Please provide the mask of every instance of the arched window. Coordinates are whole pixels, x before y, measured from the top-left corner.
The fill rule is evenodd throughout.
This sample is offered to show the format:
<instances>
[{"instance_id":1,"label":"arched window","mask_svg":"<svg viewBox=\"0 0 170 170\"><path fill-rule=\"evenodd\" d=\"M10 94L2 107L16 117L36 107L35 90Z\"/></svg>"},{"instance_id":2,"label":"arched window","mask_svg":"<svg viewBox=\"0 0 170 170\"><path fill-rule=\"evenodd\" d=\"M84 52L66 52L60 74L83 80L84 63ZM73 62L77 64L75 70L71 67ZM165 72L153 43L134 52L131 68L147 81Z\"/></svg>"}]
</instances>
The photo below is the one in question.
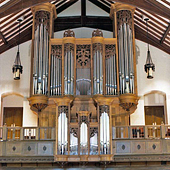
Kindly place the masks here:
<instances>
[{"instance_id":1,"label":"arched window","mask_svg":"<svg viewBox=\"0 0 170 170\"><path fill-rule=\"evenodd\" d=\"M165 124L167 123L166 108L166 95L162 92L158 91L154 91L150 93L149 93L144 96L144 101L145 117L145 125L158 125Z\"/></svg>"}]
</instances>

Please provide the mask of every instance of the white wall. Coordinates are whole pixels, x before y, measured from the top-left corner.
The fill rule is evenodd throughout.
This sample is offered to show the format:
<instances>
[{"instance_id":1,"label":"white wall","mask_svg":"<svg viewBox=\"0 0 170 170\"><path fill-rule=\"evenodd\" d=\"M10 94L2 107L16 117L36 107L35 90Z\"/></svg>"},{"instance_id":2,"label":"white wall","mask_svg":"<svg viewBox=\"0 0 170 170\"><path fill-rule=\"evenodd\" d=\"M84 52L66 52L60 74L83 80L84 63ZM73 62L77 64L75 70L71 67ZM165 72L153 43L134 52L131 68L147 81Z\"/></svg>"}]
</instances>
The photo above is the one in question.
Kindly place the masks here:
<instances>
[{"instance_id":1,"label":"white wall","mask_svg":"<svg viewBox=\"0 0 170 170\"><path fill-rule=\"evenodd\" d=\"M28 101L26 101L30 94L30 75L31 55L31 41L26 42L20 45L20 54L21 62L23 66L23 73L20 80L14 80L13 77L12 68L17 52L17 47L15 47L1 54L0 55L0 97L5 94L8 93L17 93L23 96L25 97L23 99L21 96L21 99L14 95L15 96L8 96L3 99L3 105L2 107L23 107L23 126L32 125L36 126L37 120L37 116L30 110ZM2 115L3 113L3 108L1 108L1 104L0 102L0 107L1 109L0 114L1 121L3 117Z\"/></svg>"},{"instance_id":2,"label":"white wall","mask_svg":"<svg viewBox=\"0 0 170 170\"><path fill-rule=\"evenodd\" d=\"M10 95L3 98L3 107L23 107L23 103L24 99L22 96L12 95Z\"/></svg>"},{"instance_id":3,"label":"white wall","mask_svg":"<svg viewBox=\"0 0 170 170\"><path fill-rule=\"evenodd\" d=\"M137 46L139 50L137 58L137 78L138 90L138 94L140 97L138 108L135 112L135 113L131 115L131 124L134 125L140 124L143 125L145 124L144 113L144 95L154 90L163 92L166 94L166 98L167 114L168 124L170 124L170 80L169 75L170 69L169 64L170 66L170 55L157 48L150 46L151 55L153 62L155 65L155 69L154 78L152 79L148 79L144 70L144 66L146 61L147 53L147 44L138 40L136 40L136 46Z\"/></svg>"}]
</instances>

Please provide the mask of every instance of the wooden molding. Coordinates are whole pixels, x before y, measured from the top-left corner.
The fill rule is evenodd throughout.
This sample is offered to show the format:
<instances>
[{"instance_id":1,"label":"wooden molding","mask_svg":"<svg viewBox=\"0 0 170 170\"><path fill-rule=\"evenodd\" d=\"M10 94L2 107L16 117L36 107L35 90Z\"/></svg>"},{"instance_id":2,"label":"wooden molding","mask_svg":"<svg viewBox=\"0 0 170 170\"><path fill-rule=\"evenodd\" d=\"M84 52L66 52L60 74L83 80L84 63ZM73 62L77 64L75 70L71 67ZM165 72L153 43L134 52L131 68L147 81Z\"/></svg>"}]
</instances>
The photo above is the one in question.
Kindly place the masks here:
<instances>
[{"instance_id":1,"label":"wooden molding","mask_svg":"<svg viewBox=\"0 0 170 170\"><path fill-rule=\"evenodd\" d=\"M129 111L133 108L135 107L135 109L138 103L139 97L138 98L135 94L127 93L126 93L119 96L120 105L124 110Z\"/></svg>"},{"instance_id":2,"label":"wooden molding","mask_svg":"<svg viewBox=\"0 0 170 170\"><path fill-rule=\"evenodd\" d=\"M52 98L48 99L51 100L53 100L57 105L58 106L69 106L70 103L74 100L74 96L70 95L66 95L62 97Z\"/></svg>"},{"instance_id":3,"label":"wooden molding","mask_svg":"<svg viewBox=\"0 0 170 170\"><path fill-rule=\"evenodd\" d=\"M49 3L45 3L37 6L32 7L31 9L33 13L37 11L47 11L51 13L52 11L53 13L53 19L56 19L57 17L56 8L54 4Z\"/></svg>"},{"instance_id":4,"label":"wooden molding","mask_svg":"<svg viewBox=\"0 0 170 170\"><path fill-rule=\"evenodd\" d=\"M29 98L28 99L30 106L31 110L38 112L43 110L44 109L48 106L48 97L44 95L34 95Z\"/></svg>"},{"instance_id":5,"label":"wooden molding","mask_svg":"<svg viewBox=\"0 0 170 170\"><path fill-rule=\"evenodd\" d=\"M111 104L115 97L111 96L113 97L106 96L100 95L102 94L96 94L98 95L94 95L93 98L99 105L111 105Z\"/></svg>"}]
</instances>

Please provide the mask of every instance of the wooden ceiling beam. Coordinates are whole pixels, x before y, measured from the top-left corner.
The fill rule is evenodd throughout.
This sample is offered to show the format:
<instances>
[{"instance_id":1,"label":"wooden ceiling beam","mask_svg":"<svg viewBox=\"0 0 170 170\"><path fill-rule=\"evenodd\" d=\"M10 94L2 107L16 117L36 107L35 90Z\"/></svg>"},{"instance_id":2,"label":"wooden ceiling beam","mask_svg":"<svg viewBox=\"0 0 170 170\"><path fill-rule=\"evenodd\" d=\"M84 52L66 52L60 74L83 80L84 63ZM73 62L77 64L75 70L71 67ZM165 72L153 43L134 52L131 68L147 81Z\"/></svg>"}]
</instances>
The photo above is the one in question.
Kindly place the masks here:
<instances>
[{"instance_id":1,"label":"wooden ceiling beam","mask_svg":"<svg viewBox=\"0 0 170 170\"><path fill-rule=\"evenodd\" d=\"M27 10L17 16L13 17L13 19L12 19L8 22L7 22L3 25L4 26L0 25L0 30L2 30L2 28L7 27L13 22L15 22L17 25L17 19L21 17L22 16L23 16L31 10L29 9L27 9Z\"/></svg>"},{"instance_id":2,"label":"wooden ceiling beam","mask_svg":"<svg viewBox=\"0 0 170 170\"><path fill-rule=\"evenodd\" d=\"M18 12L26 8L27 8L38 5L44 3L52 1L53 0L35 0L37 1L33 0L10 0L9 2L4 5L0 7L0 18L1 18L8 15L13 13Z\"/></svg>"},{"instance_id":3,"label":"wooden ceiling beam","mask_svg":"<svg viewBox=\"0 0 170 170\"><path fill-rule=\"evenodd\" d=\"M113 32L112 31L112 22L109 17L101 17L89 16L84 17L85 27L96 28L97 28L104 30ZM81 27L81 17L79 16L75 17L58 17L55 21L54 28L55 28L54 32L58 31L75 28ZM147 38L147 33L141 29L141 28L136 25L135 26L135 38L150 44L170 54L170 50L168 46L165 44L161 44L159 40L154 37L150 35L148 37L150 38ZM16 37L8 41L8 43L6 46L5 44L0 47L0 53L1 53L17 45L18 36L16 36ZM20 43L27 42L25 41L31 40L32 36L32 27L29 27L29 28L22 32L21 35L22 39L21 37Z\"/></svg>"},{"instance_id":4,"label":"wooden ceiling beam","mask_svg":"<svg viewBox=\"0 0 170 170\"><path fill-rule=\"evenodd\" d=\"M153 17L151 15L153 14L149 15L148 14L143 12L142 10L138 9L136 10L141 13L143 15L144 15L153 21L157 24L163 27L164 29L165 27L165 25L160 22ZM149 20L149 22L150 22L150 21Z\"/></svg>"},{"instance_id":5,"label":"wooden ceiling beam","mask_svg":"<svg viewBox=\"0 0 170 170\"><path fill-rule=\"evenodd\" d=\"M161 44L162 44L170 31L170 22L162 38L161 37L161 42L160 40Z\"/></svg>"},{"instance_id":6,"label":"wooden ceiling beam","mask_svg":"<svg viewBox=\"0 0 170 170\"><path fill-rule=\"evenodd\" d=\"M9 40L7 45L2 45L0 48L0 54L6 51L6 50L10 50L9 49L14 47L17 46L18 41L19 39L19 35L16 36L16 37L10 40ZM20 39L20 43L23 43L27 41L32 39L32 27L30 26L29 28L23 31L20 35L20 37L23 37L21 38Z\"/></svg>"},{"instance_id":7,"label":"wooden ceiling beam","mask_svg":"<svg viewBox=\"0 0 170 170\"><path fill-rule=\"evenodd\" d=\"M148 43L160 49L169 54L170 54L170 50L168 46L164 44L161 44L159 40L154 37L150 35L147 37L147 32L146 32L141 29L136 25L135 26L135 38L142 41L146 43Z\"/></svg>"},{"instance_id":8,"label":"wooden ceiling beam","mask_svg":"<svg viewBox=\"0 0 170 170\"><path fill-rule=\"evenodd\" d=\"M150 4L164 13L169 14L169 18L170 16L170 11L167 7L160 3L154 0L145 0L146 2Z\"/></svg>"},{"instance_id":9,"label":"wooden ceiling beam","mask_svg":"<svg viewBox=\"0 0 170 170\"><path fill-rule=\"evenodd\" d=\"M101 29L105 28L104 30L112 31L112 22L110 18L108 17L99 17L91 16L87 16L83 18L84 26L85 27L97 28ZM59 17L55 20L54 27L55 29L54 30L55 32L63 30L63 28L68 29L69 29L80 27L82 26L81 21L81 17L78 16L74 17L69 17L69 20L68 17Z\"/></svg>"},{"instance_id":10,"label":"wooden ceiling beam","mask_svg":"<svg viewBox=\"0 0 170 170\"><path fill-rule=\"evenodd\" d=\"M58 15L60 13L63 11L78 1L79 0L71 0L69 1L63 5L56 9L58 10L56 10Z\"/></svg>"},{"instance_id":11,"label":"wooden ceiling beam","mask_svg":"<svg viewBox=\"0 0 170 170\"><path fill-rule=\"evenodd\" d=\"M108 2L110 1L100 0L102 2L109 7L111 6L111 3Z\"/></svg>"},{"instance_id":12,"label":"wooden ceiling beam","mask_svg":"<svg viewBox=\"0 0 170 170\"><path fill-rule=\"evenodd\" d=\"M0 36L5 45L9 44L8 43L2 32L0 30Z\"/></svg>"},{"instance_id":13,"label":"wooden ceiling beam","mask_svg":"<svg viewBox=\"0 0 170 170\"><path fill-rule=\"evenodd\" d=\"M10 30L10 31L5 33L4 35L5 37L9 36L7 35L11 33L15 33L19 32L19 29L18 24L17 22L14 26L14 28ZM20 23L20 33L22 30L24 25L28 25L29 22L30 24L30 20L32 23L33 16L31 16L31 18L27 21L28 20L25 21L24 19L24 21ZM7 30L10 28L5 29ZM5 32L5 30L3 31ZM12 28L12 25L11 26ZM15 28L15 26L16 26L16 27Z\"/></svg>"},{"instance_id":14,"label":"wooden ceiling beam","mask_svg":"<svg viewBox=\"0 0 170 170\"><path fill-rule=\"evenodd\" d=\"M89 1L103 10L108 13L110 13L110 8L106 6L102 3L97 0L89 0Z\"/></svg>"},{"instance_id":15,"label":"wooden ceiling beam","mask_svg":"<svg viewBox=\"0 0 170 170\"><path fill-rule=\"evenodd\" d=\"M16 37L15 35L18 33L19 33L17 29L14 33L13 31L12 34L11 34L7 37L6 38L7 40L14 36L15 36L14 38L15 40L18 35ZM22 29L24 29L30 26L31 27L33 22L32 19L31 21L23 26ZM22 31L22 30L19 31L21 32L20 35L21 35ZM24 31L23 30L23 32L24 32ZM23 36L21 36L21 37L22 37ZM17 40L17 41L18 41L19 40Z\"/></svg>"},{"instance_id":16,"label":"wooden ceiling beam","mask_svg":"<svg viewBox=\"0 0 170 170\"><path fill-rule=\"evenodd\" d=\"M158 33L159 34L160 34L161 37L162 33L162 32L153 27L150 23L149 21L148 25L149 31L150 33L150 29ZM134 17L137 21L138 19L138 23L139 21L141 25L146 29L146 22L142 21L144 20L139 20L135 15ZM155 36L157 36L157 34L154 33Z\"/></svg>"},{"instance_id":17,"label":"wooden ceiling beam","mask_svg":"<svg viewBox=\"0 0 170 170\"><path fill-rule=\"evenodd\" d=\"M160 8L160 3L154 0L155 2L154 4L150 3L152 1L144 0L114 0L115 2L119 2L127 4L143 9L152 13L155 13L160 15L164 17L169 19L170 17L170 10L167 11L167 8L165 6L161 5L161 11ZM164 12L163 10L164 8Z\"/></svg>"},{"instance_id":18,"label":"wooden ceiling beam","mask_svg":"<svg viewBox=\"0 0 170 170\"><path fill-rule=\"evenodd\" d=\"M84 24L85 26L84 19L86 16L86 0L81 0L81 24L83 28Z\"/></svg>"},{"instance_id":19,"label":"wooden ceiling beam","mask_svg":"<svg viewBox=\"0 0 170 170\"><path fill-rule=\"evenodd\" d=\"M151 20L149 20L149 25L151 25L157 28L161 31L164 32L166 30L164 29L157 24ZM134 17L137 16L142 19L142 16L138 13L136 11ZM139 19L138 18L138 20L139 20ZM140 19L140 21L141 21L141 20Z\"/></svg>"}]
</instances>

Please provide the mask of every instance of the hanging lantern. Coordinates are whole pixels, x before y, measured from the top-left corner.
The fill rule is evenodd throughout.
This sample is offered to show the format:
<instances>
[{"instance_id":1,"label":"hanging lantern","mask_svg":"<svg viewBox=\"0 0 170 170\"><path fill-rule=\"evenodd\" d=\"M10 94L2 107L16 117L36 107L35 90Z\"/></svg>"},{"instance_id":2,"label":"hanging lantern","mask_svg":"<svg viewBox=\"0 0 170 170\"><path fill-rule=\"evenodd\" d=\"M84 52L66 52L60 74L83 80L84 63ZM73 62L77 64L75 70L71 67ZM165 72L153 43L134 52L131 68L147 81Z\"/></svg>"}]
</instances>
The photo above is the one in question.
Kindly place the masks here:
<instances>
[{"instance_id":1,"label":"hanging lantern","mask_svg":"<svg viewBox=\"0 0 170 170\"><path fill-rule=\"evenodd\" d=\"M20 78L20 74L22 74L23 68L22 64L21 66L20 54L19 50L20 38L20 22L23 20L21 19L16 20L19 22L19 38L18 45L18 49L15 61L12 69L14 76L14 80L19 80Z\"/></svg>"},{"instance_id":2,"label":"hanging lantern","mask_svg":"<svg viewBox=\"0 0 170 170\"><path fill-rule=\"evenodd\" d=\"M144 67L145 67L145 72L147 73L147 77L148 79L152 79L153 77L153 71L155 71L155 66L152 61L150 51L148 47L147 58L146 63Z\"/></svg>"},{"instance_id":3,"label":"hanging lantern","mask_svg":"<svg viewBox=\"0 0 170 170\"><path fill-rule=\"evenodd\" d=\"M147 73L147 77L148 79L152 79L153 77L153 71L155 71L155 65L153 64L150 52L149 48L149 44L148 43L148 48L147 55L146 64L144 66L145 72ZM146 18L144 20L146 21L147 31L147 39L148 37L148 20L150 19Z\"/></svg>"},{"instance_id":4,"label":"hanging lantern","mask_svg":"<svg viewBox=\"0 0 170 170\"><path fill-rule=\"evenodd\" d=\"M22 74L22 72L23 66L21 65L20 58L20 53L18 50L17 55L12 69L14 74L14 80L19 80L20 78L20 74Z\"/></svg>"}]
</instances>

